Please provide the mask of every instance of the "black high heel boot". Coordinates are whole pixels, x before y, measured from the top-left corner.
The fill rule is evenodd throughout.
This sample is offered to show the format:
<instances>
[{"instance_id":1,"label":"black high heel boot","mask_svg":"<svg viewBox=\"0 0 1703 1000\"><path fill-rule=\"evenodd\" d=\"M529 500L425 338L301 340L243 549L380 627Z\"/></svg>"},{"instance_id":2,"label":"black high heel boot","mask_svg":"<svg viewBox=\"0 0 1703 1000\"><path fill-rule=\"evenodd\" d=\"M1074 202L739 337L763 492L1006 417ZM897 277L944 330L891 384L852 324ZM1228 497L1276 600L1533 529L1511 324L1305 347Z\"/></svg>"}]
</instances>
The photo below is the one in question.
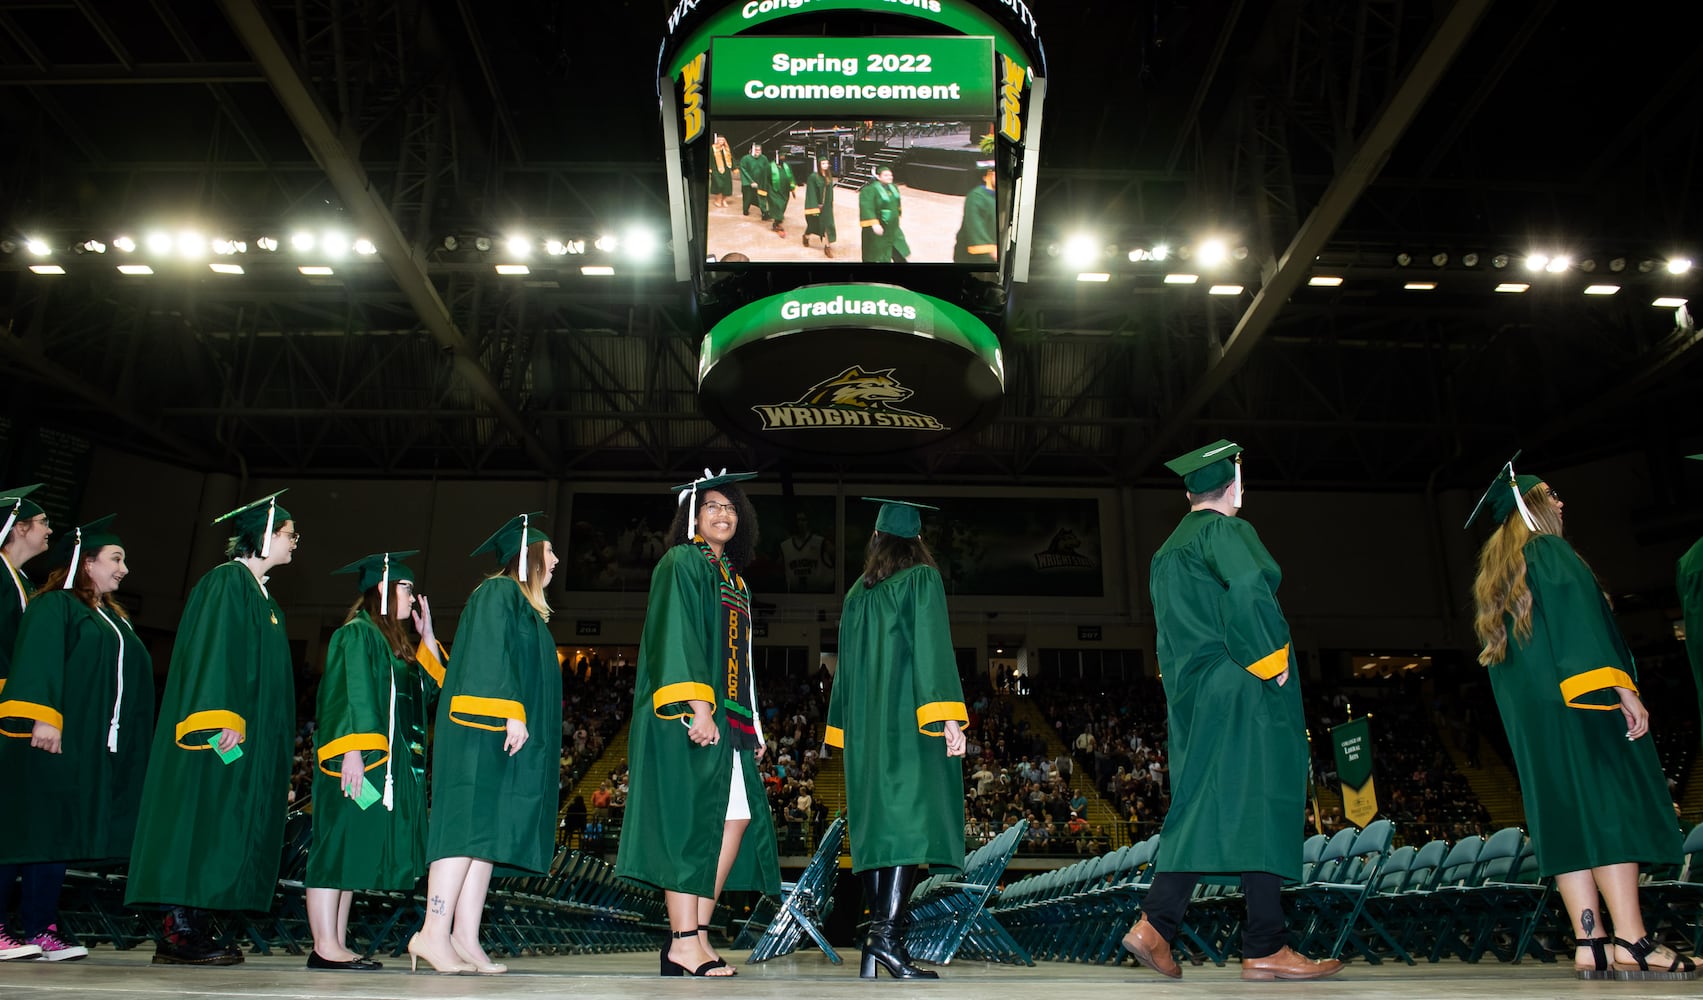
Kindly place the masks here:
<instances>
[{"instance_id":1,"label":"black high heel boot","mask_svg":"<svg viewBox=\"0 0 1703 1000\"><path fill-rule=\"evenodd\" d=\"M910 922L910 918L907 908L908 900L917 882L918 868L912 865L898 867L895 871L900 884L897 890L899 901L894 924L894 939L899 953L905 966L914 968L913 960L906 945L906 939ZM938 979L940 974L932 970L915 969L917 976L921 978Z\"/></svg>"},{"instance_id":2,"label":"black high heel boot","mask_svg":"<svg viewBox=\"0 0 1703 1000\"><path fill-rule=\"evenodd\" d=\"M862 954L860 978L877 979L877 964L884 968L896 979L939 978L937 973L912 966L904 953L902 938L903 910L906 899L906 878L902 867L890 867L863 872L864 885L871 915L868 935Z\"/></svg>"}]
</instances>

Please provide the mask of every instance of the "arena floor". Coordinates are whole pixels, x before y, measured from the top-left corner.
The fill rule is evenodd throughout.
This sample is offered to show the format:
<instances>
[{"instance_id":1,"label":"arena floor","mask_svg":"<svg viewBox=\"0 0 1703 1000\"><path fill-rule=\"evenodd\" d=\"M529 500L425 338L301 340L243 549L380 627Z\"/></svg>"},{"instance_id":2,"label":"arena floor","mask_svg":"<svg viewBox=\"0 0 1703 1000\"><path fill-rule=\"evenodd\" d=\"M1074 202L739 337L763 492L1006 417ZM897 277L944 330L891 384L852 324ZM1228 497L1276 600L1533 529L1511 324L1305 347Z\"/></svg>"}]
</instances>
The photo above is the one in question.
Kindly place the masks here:
<instances>
[{"instance_id":1,"label":"arena floor","mask_svg":"<svg viewBox=\"0 0 1703 1000\"><path fill-rule=\"evenodd\" d=\"M202 997L391 1000L467 997L543 998L567 995L588 1000L710 996L722 991L745 998L795 1000L804 989L814 1000L867 994L871 987L856 977L855 950L844 965L834 966L813 950L745 968L735 982L724 985L657 978L655 955L633 954L515 959L508 975L493 977L408 975L405 961L387 961L385 971L359 974L307 972L299 956L254 957L235 968L190 969L152 966L149 946L123 953L97 947L86 960L65 963L15 962L0 964L0 996L8 1000L71 1000L81 998L124 1000L179 1000ZM1566 966L1443 963L1436 965L1370 967L1356 962L1334 979L1311 984L1242 983L1235 966L1187 968L1180 983L1132 968L1046 963L1030 968L973 963L944 966L941 981L912 986L940 999L1068 995L1075 1000L1126 1000L1137 989L1141 997L1253 997L1279 994L1350 998L1490 998L1514 1000L1576 996L1627 998L1696 996L1699 983L1584 982L1572 978Z\"/></svg>"}]
</instances>

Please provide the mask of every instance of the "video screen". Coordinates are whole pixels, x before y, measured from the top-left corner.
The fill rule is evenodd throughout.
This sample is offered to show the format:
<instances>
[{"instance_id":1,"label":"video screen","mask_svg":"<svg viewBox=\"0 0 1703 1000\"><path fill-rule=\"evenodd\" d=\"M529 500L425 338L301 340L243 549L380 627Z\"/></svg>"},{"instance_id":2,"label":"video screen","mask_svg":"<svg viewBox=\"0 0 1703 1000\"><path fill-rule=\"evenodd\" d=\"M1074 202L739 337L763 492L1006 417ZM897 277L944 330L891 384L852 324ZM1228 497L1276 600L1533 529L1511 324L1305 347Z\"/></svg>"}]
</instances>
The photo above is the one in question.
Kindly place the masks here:
<instances>
[{"instance_id":1,"label":"video screen","mask_svg":"<svg viewBox=\"0 0 1703 1000\"><path fill-rule=\"evenodd\" d=\"M738 119L711 121L705 208L705 249L708 266L756 263L955 263L975 269L995 270L1003 228L998 176L991 144L992 120L880 120L814 122Z\"/></svg>"}]
</instances>

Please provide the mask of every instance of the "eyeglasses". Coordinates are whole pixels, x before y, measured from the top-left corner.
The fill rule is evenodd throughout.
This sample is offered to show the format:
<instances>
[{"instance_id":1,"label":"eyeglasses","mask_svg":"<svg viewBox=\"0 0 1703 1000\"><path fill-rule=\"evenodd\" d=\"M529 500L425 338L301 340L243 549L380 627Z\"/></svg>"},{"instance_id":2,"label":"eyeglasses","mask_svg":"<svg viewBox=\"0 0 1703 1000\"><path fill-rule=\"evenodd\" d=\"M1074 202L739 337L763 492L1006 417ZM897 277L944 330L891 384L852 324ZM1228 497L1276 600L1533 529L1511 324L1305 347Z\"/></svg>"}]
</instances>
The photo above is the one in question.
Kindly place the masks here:
<instances>
[{"instance_id":1,"label":"eyeglasses","mask_svg":"<svg viewBox=\"0 0 1703 1000\"><path fill-rule=\"evenodd\" d=\"M1558 491L1551 488L1546 488L1546 493L1549 500L1558 502L1562 499Z\"/></svg>"},{"instance_id":2,"label":"eyeglasses","mask_svg":"<svg viewBox=\"0 0 1703 1000\"><path fill-rule=\"evenodd\" d=\"M299 532L292 532L285 533L285 536L294 544L299 544L302 536Z\"/></svg>"},{"instance_id":3,"label":"eyeglasses","mask_svg":"<svg viewBox=\"0 0 1703 1000\"><path fill-rule=\"evenodd\" d=\"M719 512L723 512L734 517L738 517L738 509L734 504L711 501L707 501L701 505L702 509L705 513L713 515Z\"/></svg>"}]
</instances>

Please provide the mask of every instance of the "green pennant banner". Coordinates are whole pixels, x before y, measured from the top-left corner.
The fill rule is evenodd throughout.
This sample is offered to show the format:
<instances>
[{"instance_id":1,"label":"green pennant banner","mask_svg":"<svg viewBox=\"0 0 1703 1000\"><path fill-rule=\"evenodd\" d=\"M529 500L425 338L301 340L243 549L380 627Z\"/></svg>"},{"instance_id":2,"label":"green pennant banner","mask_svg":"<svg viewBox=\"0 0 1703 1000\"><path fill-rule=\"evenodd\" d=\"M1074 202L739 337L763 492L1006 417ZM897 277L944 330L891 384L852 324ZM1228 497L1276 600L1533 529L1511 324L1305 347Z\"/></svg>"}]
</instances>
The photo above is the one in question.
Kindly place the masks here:
<instances>
[{"instance_id":1,"label":"green pennant banner","mask_svg":"<svg viewBox=\"0 0 1703 1000\"><path fill-rule=\"evenodd\" d=\"M1330 732L1343 799L1344 816L1358 827L1364 827L1374 819L1378 811L1374 781L1369 716L1334 727Z\"/></svg>"}]
</instances>

